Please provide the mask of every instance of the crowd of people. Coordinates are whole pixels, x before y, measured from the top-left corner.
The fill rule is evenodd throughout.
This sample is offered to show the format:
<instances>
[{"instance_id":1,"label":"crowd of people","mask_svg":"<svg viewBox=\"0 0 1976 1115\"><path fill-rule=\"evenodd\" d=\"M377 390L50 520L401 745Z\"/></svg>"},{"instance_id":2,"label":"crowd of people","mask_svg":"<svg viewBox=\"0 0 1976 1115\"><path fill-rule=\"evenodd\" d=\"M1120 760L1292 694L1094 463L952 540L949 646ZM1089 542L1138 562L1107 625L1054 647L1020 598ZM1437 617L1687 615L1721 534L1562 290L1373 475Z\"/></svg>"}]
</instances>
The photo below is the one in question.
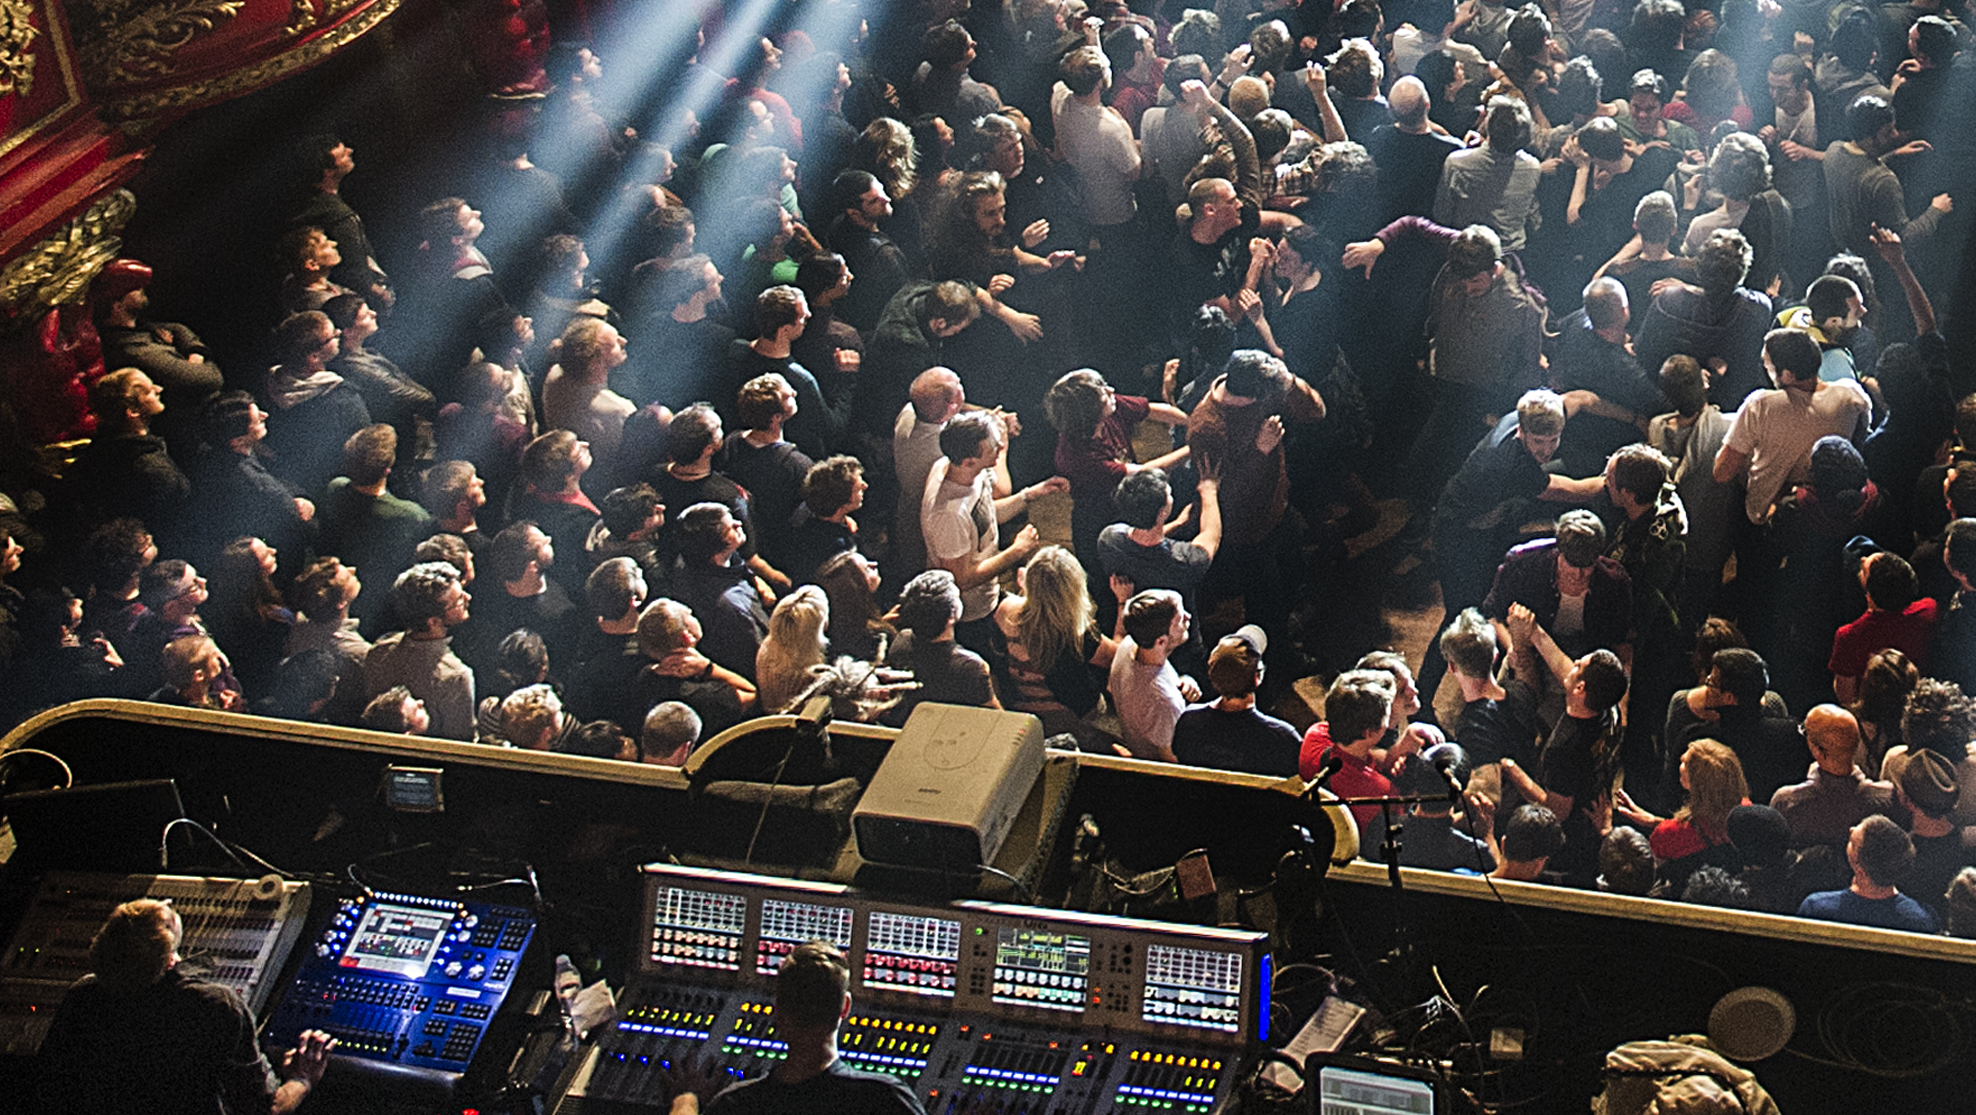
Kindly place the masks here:
<instances>
[{"instance_id":1,"label":"crowd of people","mask_svg":"<svg viewBox=\"0 0 1976 1115\"><path fill-rule=\"evenodd\" d=\"M1404 862L1908 929L1976 934L1976 497L1976 407L1936 319L1966 241L1949 107L1976 96L1976 56L1954 2L1502 5L1485 0L1321 4L900 0L844 21L841 42L792 27L709 41L660 94L611 79L606 46L558 44L545 99L505 102L472 137L483 157L416 215L418 250L383 260L339 189L358 161L335 136L297 140L266 369L149 315L145 263L111 262L89 291L108 370L89 389L98 429L38 500L14 492L0 577L12 715L98 694L665 765L741 719L829 700L837 716L901 724L921 700L1022 710L1085 751L1312 779L1347 797L1411 796ZM1399 560L1437 580L1444 617L1423 661L1349 639L1365 591L1353 548L1397 504ZM1328 682L1321 720L1302 731L1270 712L1307 676ZM1394 816L1354 806L1369 856Z\"/></svg>"}]
</instances>

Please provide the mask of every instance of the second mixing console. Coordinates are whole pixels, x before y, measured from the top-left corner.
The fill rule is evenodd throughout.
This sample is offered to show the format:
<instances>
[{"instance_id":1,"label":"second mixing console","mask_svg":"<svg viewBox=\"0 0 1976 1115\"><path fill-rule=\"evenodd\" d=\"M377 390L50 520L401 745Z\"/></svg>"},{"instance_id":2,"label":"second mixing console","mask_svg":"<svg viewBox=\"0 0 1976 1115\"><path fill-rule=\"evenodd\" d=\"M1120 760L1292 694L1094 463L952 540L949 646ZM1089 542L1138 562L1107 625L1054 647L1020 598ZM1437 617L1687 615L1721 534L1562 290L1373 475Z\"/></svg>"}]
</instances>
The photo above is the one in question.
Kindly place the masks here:
<instances>
[{"instance_id":1,"label":"second mixing console","mask_svg":"<svg viewBox=\"0 0 1976 1115\"><path fill-rule=\"evenodd\" d=\"M811 939L833 940L852 961L853 1010L839 1033L839 1054L848 1065L896 1075L918 1093L932 1115L987 1103L1000 1112L1087 1115L1124 1109L1205 1114L1232 1089L1237 1063L1265 1026L1270 968L1265 935L973 902L933 908L879 900L837 887L675 867L647 868L647 943L642 975L620 996L618 1021L586 1050L558 1097L557 1115L658 1109L668 1102L665 1078L676 1067L695 1062L737 1078L761 1075L787 1055L773 1022L774 972L791 947Z\"/></svg>"}]
</instances>

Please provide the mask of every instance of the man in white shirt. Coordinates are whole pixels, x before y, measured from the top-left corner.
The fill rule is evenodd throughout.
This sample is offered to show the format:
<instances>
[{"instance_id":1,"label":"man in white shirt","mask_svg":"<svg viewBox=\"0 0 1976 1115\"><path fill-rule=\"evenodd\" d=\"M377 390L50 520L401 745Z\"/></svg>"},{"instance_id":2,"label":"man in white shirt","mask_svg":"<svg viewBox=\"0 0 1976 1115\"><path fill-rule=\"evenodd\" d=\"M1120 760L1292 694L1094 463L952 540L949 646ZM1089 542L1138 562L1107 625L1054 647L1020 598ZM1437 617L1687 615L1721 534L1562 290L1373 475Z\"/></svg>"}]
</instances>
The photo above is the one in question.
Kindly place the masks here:
<instances>
[{"instance_id":1,"label":"man in white shirt","mask_svg":"<svg viewBox=\"0 0 1976 1115\"><path fill-rule=\"evenodd\" d=\"M928 473L919 512L929 566L950 571L962 593L963 613L955 628L956 641L986 658L992 651L990 640L991 618L1000 598L999 578L1040 548L1041 538L1034 524L1025 525L1008 548L1000 546L999 523L1013 517L1035 497L1068 490L1068 481L1060 476L998 498L997 477L1007 486L1003 423L987 412L971 412L950 418L938 439L943 456Z\"/></svg>"},{"instance_id":2,"label":"man in white shirt","mask_svg":"<svg viewBox=\"0 0 1976 1115\"><path fill-rule=\"evenodd\" d=\"M1087 45L1069 53L1060 65L1061 80L1053 89L1051 105L1059 150L1076 171L1091 223L1099 229L1129 223L1137 212L1132 192L1141 170L1140 149L1129 125L1117 110L1102 103L1111 82L1110 64L1101 49Z\"/></svg>"},{"instance_id":3,"label":"man in white shirt","mask_svg":"<svg viewBox=\"0 0 1976 1115\"><path fill-rule=\"evenodd\" d=\"M1175 724L1189 702L1200 700L1201 690L1192 678L1179 675L1168 661L1171 651L1187 642L1191 619L1177 591L1156 589L1139 592L1124 604L1122 626L1126 636L1119 644L1110 669L1108 688L1124 729L1124 747L1133 757L1174 763L1172 741Z\"/></svg>"},{"instance_id":4,"label":"man in white shirt","mask_svg":"<svg viewBox=\"0 0 1976 1115\"><path fill-rule=\"evenodd\" d=\"M1811 450L1820 437L1836 435L1857 441L1870 415L1870 401L1856 380L1822 382L1819 378L1822 355L1816 342L1805 331L1778 329L1766 334L1762 360L1777 389L1752 392L1743 402L1714 461L1713 476L1717 483L1728 483L1748 468L1745 510L1750 523L1764 525L1787 486L1808 474Z\"/></svg>"},{"instance_id":5,"label":"man in white shirt","mask_svg":"<svg viewBox=\"0 0 1976 1115\"><path fill-rule=\"evenodd\" d=\"M938 365L921 372L911 383L908 402L895 418L892 441L894 466L899 492L888 568L907 578L928 568L920 527L919 514L927 477L942 456L939 438L945 423L967 407L962 381L952 369ZM1006 446L1022 431L1016 415L998 409L988 412L1002 421L1004 456L993 471L995 499L1011 495L1013 488L1006 466Z\"/></svg>"}]
</instances>

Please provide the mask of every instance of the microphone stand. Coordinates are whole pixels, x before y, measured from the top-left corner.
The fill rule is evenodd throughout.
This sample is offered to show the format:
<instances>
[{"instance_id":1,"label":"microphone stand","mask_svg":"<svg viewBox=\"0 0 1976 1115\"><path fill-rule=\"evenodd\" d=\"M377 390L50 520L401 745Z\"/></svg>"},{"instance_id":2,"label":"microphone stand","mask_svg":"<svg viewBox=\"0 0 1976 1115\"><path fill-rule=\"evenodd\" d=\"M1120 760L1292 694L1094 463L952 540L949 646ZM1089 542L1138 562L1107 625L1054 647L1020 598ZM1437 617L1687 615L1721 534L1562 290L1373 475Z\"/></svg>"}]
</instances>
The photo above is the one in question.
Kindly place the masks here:
<instances>
[{"instance_id":1,"label":"microphone stand","mask_svg":"<svg viewBox=\"0 0 1976 1115\"><path fill-rule=\"evenodd\" d=\"M1462 796L1452 792L1434 794L1355 797L1321 800L1314 792L1310 799L1324 807L1379 806L1385 821L1385 833L1380 848L1380 857L1386 865L1389 889L1392 896L1394 923L1393 944L1384 961L1398 973L1400 989L1404 995L1413 985L1417 973L1412 938L1404 913L1405 893L1400 861L1404 826L1394 808L1426 802L1446 802L1459 805Z\"/></svg>"}]
</instances>

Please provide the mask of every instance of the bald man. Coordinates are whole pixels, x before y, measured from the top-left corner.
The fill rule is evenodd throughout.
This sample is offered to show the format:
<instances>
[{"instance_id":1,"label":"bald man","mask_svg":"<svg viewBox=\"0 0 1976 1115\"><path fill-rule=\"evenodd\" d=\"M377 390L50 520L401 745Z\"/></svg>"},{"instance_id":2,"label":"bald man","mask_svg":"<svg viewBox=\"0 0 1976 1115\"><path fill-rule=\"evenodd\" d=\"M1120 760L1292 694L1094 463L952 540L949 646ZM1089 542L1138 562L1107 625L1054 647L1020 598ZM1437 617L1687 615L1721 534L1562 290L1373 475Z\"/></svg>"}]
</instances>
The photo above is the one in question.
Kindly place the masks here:
<instances>
[{"instance_id":1,"label":"bald man","mask_svg":"<svg viewBox=\"0 0 1976 1115\"><path fill-rule=\"evenodd\" d=\"M1600 276L1582 290L1583 307L1562 319L1551 369L1551 389L1565 396L1569 418L1558 455L1571 475L1584 475L1602 468L1614 451L1642 438L1652 417L1669 409L1656 384L1648 378L1628 348L1630 311L1626 289L1617 279Z\"/></svg>"},{"instance_id":2,"label":"bald man","mask_svg":"<svg viewBox=\"0 0 1976 1115\"><path fill-rule=\"evenodd\" d=\"M1408 214L1430 216L1444 161L1450 153L1459 149L1459 143L1430 123L1428 118L1431 102L1427 87L1417 78L1409 75L1396 82L1388 98L1394 122L1374 128L1366 145L1378 168L1378 187L1384 203L1382 222L1386 223Z\"/></svg>"},{"instance_id":3,"label":"bald man","mask_svg":"<svg viewBox=\"0 0 1976 1115\"><path fill-rule=\"evenodd\" d=\"M942 456L938 435L948 420L966 407L965 391L958 375L951 368L936 366L918 373L909 387L909 400L895 419L893 438L894 473L899 486L896 517L893 526L893 555L886 568L907 579L926 568L924 544L920 534L919 513L927 475ZM1016 416L996 410L1004 425L1004 449L1022 430ZM1013 487L998 473L996 496L1007 496Z\"/></svg>"},{"instance_id":4,"label":"bald man","mask_svg":"<svg viewBox=\"0 0 1976 1115\"><path fill-rule=\"evenodd\" d=\"M1854 715L1838 705L1822 704L1809 711L1802 727L1814 764L1806 781L1777 789L1770 803L1790 824L1793 847L1802 848L1820 844L1842 846L1851 829L1867 816L1888 813L1894 805L1894 791L1891 783L1868 780L1855 761L1862 735Z\"/></svg>"}]
</instances>

